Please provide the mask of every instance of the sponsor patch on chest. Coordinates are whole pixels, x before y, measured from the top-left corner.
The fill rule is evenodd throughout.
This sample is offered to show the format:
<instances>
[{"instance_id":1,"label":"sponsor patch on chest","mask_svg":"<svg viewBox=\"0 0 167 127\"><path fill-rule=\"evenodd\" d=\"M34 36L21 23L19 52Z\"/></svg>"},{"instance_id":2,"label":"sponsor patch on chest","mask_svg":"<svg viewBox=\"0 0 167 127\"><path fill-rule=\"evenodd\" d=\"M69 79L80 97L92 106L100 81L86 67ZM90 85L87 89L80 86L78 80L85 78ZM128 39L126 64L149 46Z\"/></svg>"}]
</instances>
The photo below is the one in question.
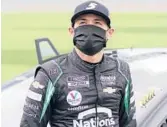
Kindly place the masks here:
<instances>
[{"instance_id":1,"label":"sponsor patch on chest","mask_svg":"<svg viewBox=\"0 0 167 127\"><path fill-rule=\"evenodd\" d=\"M89 87L89 76L71 76L67 77L67 84L69 88L75 87L73 88L78 87Z\"/></svg>"},{"instance_id":2,"label":"sponsor patch on chest","mask_svg":"<svg viewBox=\"0 0 167 127\"><path fill-rule=\"evenodd\" d=\"M103 85L115 85L116 83L116 76L110 75L102 75L100 76L100 80L102 84Z\"/></svg>"},{"instance_id":3,"label":"sponsor patch on chest","mask_svg":"<svg viewBox=\"0 0 167 127\"><path fill-rule=\"evenodd\" d=\"M82 101L82 97L81 93L75 90L71 91L70 91L67 96L67 100L68 104L70 104L72 106L76 106L80 105L81 101Z\"/></svg>"}]
</instances>

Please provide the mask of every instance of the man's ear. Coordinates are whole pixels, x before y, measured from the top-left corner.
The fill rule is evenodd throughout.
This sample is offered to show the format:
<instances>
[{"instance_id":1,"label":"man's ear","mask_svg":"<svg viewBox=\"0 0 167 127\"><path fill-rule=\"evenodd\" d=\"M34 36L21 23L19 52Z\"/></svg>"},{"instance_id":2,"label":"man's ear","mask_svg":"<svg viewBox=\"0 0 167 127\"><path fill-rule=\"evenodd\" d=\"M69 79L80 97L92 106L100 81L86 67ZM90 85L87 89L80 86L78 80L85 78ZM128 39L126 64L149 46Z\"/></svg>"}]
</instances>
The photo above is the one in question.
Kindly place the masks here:
<instances>
[{"instance_id":1,"label":"man's ear","mask_svg":"<svg viewBox=\"0 0 167 127\"><path fill-rule=\"evenodd\" d=\"M67 30L69 30L69 33L73 38L74 34L74 29L75 28L71 27Z\"/></svg>"},{"instance_id":2,"label":"man's ear","mask_svg":"<svg viewBox=\"0 0 167 127\"><path fill-rule=\"evenodd\" d=\"M115 29L111 28L107 30L106 37L107 39L111 38L114 32L114 30Z\"/></svg>"}]
</instances>

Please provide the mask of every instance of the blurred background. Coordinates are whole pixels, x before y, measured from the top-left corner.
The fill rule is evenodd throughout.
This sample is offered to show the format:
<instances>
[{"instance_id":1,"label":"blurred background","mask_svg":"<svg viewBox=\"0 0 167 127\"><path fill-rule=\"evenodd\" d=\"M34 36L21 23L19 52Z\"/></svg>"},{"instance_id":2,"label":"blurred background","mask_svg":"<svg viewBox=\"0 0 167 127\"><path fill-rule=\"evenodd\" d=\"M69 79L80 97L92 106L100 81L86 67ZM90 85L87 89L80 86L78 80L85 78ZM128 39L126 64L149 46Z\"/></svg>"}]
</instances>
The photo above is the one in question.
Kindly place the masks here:
<instances>
[{"instance_id":1,"label":"blurred background","mask_svg":"<svg viewBox=\"0 0 167 127\"><path fill-rule=\"evenodd\" d=\"M2 84L11 79L32 68L37 64L37 60L35 48L35 44L34 40L38 38L44 37L48 37L53 43L57 49L61 53L66 53L71 51L73 47L72 39L68 33L68 29L70 26L70 20L73 11L76 6L80 3L86 0L37 0L2 0L1 14L2 18ZM111 26L115 28L115 32L113 36L108 43L108 48L132 48L130 47L140 48L167 47L167 0L97 0L104 4L108 7L111 13Z\"/></svg>"}]
</instances>

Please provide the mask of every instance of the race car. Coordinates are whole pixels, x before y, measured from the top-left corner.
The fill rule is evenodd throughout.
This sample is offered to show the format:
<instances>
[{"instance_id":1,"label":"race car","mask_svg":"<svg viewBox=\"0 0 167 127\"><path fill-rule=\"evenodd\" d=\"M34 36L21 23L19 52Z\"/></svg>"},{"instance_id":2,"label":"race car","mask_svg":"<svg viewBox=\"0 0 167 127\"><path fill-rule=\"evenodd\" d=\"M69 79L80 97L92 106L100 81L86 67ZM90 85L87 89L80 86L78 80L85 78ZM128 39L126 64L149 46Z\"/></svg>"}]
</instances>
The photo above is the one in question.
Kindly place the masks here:
<instances>
[{"instance_id":1,"label":"race car","mask_svg":"<svg viewBox=\"0 0 167 127\"><path fill-rule=\"evenodd\" d=\"M135 93L136 107L137 111L136 116L138 127L167 127L167 48L146 49L138 48L130 48L128 49L105 49L105 54L112 57L117 57L124 60L129 63L131 70ZM19 126L26 95L30 84L32 81L35 68L17 77L11 81L3 85L2 90L2 127L12 127ZM56 49L52 43L48 38L42 38L40 39L36 39L35 42L38 61L38 64L42 64L48 61L53 59L60 54Z\"/></svg>"}]
</instances>

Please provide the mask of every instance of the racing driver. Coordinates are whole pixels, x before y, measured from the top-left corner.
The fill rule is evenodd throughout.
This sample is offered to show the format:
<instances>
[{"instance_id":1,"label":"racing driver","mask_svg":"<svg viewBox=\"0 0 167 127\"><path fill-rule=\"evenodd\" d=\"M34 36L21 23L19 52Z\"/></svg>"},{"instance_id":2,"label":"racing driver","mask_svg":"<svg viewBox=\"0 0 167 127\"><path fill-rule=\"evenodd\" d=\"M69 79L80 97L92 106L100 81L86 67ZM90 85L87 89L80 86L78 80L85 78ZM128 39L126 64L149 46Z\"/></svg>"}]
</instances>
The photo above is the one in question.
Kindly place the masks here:
<instances>
[{"instance_id":1,"label":"racing driver","mask_svg":"<svg viewBox=\"0 0 167 127\"><path fill-rule=\"evenodd\" d=\"M119 59L105 55L103 49L107 46L107 41L112 35L114 31L110 24L109 11L105 6L98 2L94 1L87 1L77 6L71 19L71 26L68 30L73 38L74 49L68 54L61 55L54 59L40 66L36 69L34 81L32 83L28 91L24 106L22 119L20 125L22 127L47 127L48 123L49 123L51 127L136 127L135 111L136 113L135 105L134 94L129 65L125 62Z\"/></svg>"}]
</instances>

